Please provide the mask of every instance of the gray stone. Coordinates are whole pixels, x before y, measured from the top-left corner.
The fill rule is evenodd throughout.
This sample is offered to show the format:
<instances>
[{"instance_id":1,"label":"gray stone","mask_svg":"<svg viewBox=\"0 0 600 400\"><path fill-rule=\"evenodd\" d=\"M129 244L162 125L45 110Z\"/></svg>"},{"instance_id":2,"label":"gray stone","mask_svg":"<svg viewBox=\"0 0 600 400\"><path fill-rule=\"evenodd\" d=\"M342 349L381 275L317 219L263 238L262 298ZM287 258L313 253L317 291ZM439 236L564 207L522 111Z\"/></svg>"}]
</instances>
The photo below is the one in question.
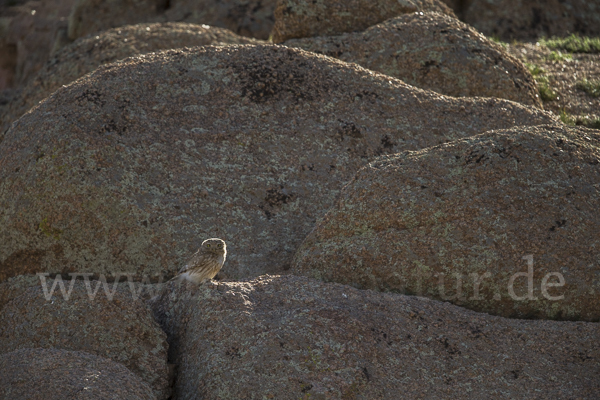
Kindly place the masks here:
<instances>
[{"instance_id":1,"label":"gray stone","mask_svg":"<svg viewBox=\"0 0 600 400\"><path fill-rule=\"evenodd\" d=\"M57 52L12 100L2 115L0 121L0 135L7 130L10 124L57 89L72 82L102 65L117 61L125 58L162 50L215 44L257 44L261 41L240 36L226 29L194 24L174 23L155 23L132 25L112 29L79 39Z\"/></svg>"},{"instance_id":2,"label":"gray stone","mask_svg":"<svg viewBox=\"0 0 600 400\"><path fill-rule=\"evenodd\" d=\"M272 38L275 43L283 42L289 39L319 36L326 36L337 35L348 32L360 31L398 15L416 12L438 12L454 16L453 11L439 0L301 0L283 0L278 2L274 12L275 20L272 33Z\"/></svg>"},{"instance_id":3,"label":"gray stone","mask_svg":"<svg viewBox=\"0 0 600 400\"><path fill-rule=\"evenodd\" d=\"M405 152L377 160L360 170L351 183L346 186L334 206L306 239L294 257L293 273L377 290L413 293L458 304L471 309L509 317L600 321L600 133L592 129L549 126L538 126L496 131L415 152Z\"/></svg>"},{"instance_id":4,"label":"gray stone","mask_svg":"<svg viewBox=\"0 0 600 400\"><path fill-rule=\"evenodd\" d=\"M521 61L512 56L501 46L488 39L469 26L450 16L438 13L411 13L387 20L362 32L349 33L338 36L293 39L285 42L285 46L296 47L337 58L343 61L356 63L366 68L398 78L411 85L452 96L475 96L503 98L538 107L542 106L534 79Z\"/></svg>"},{"instance_id":5,"label":"gray stone","mask_svg":"<svg viewBox=\"0 0 600 400\"><path fill-rule=\"evenodd\" d=\"M0 399L57 400L71 399L78 400L115 400L119 399L138 400L151 400L156 399L148 385L122 365L111 360L83 352L52 349L22 349L0 355Z\"/></svg>"},{"instance_id":6,"label":"gray stone","mask_svg":"<svg viewBox=\"0 0 600 400\"><path fill-rule=\"evenodd\" d=\"M24 293L27 289L31 287L40 285L40 277L33 275L20 275L18 276L12 277L3 282L0 283L0 313L5 305L12 299Z\"/></svg>"},{"instance_id":7,"label":"gray stone","mask_svg":"<svg viewBox=\"0 0 600 400\"><path fill-rule=\"evenodd\" d=\"M276 0L151 0L113 0L109 2L102 0L78 0L72 10L69 20L69 37L73 40L79 37L116 27L146 22L183 22L212 25L228 29L240 35L264 39L268 38L274 22L273 12L275 7Z\"/></svg>"},{"instance_id":8,"label":"gray stone","mask_svg":"<svg viewBox=\"0 0 600 400\"><path fill-rule=\"evenodd\" d=\"M211 283L199 286L167 286L163 295L153 303L156 314L170 338L172 354L178 362L178 375L174 388L177 398L194 399L322 399L515 398L594 398L600 391L599 369L600 355L600 323L514 320L473 312L450 304L413 296L360 290L347 286L288 275L284 276L264 276L252 281Z\"/></svg>"},{"instance_id":9,"label":"gray stone","mask_svg":"<svg viewBox=\"0 0 600 400\"><path fill-rule=\"evenodd\" d=\"M504 100L475 98L454 99L408 86L402 81L324 56L280 46L233 45L165 51L106 65L56 92L12 125L0 146L0 281L16 275L48 272L131 273L135 275L173 275L206 238L219 237L227 242L228 256L220 276L232 278L249 277L287 269L297 247L331 205L339 191L361 166L377 155L409 149L415 150L498 128L556 122L557 118L540 110Z\"/></svg>"},{"instance_id":10,"label":"gray stone","mask_svg":"<svg viewBox=\"0 0 600 400\"><path fill-rule=\"evenodd\" d=\"M65 297L57 285L53 296L50 292L54 282L51 278L46 282L47 298L39 277L37 286L28 288L23 285L11 285L21 290L10 293L11 298L0 310L0 354L27 348L52 348L85 352L110 359L123 365L138 376L151 388L158 399L166 399L170 396L169 368L167 364L167 348L166 336L154 320L151 312L141 300L133 298L127 288L107 285L108 291L114 294L110 298L98 281L89 282L89 292L82 280L77 280L69 297ZM68 295L70 281L63 284ZM98 290L95 296L89 296L97 286Z\"/></svg>"}]
</instances>

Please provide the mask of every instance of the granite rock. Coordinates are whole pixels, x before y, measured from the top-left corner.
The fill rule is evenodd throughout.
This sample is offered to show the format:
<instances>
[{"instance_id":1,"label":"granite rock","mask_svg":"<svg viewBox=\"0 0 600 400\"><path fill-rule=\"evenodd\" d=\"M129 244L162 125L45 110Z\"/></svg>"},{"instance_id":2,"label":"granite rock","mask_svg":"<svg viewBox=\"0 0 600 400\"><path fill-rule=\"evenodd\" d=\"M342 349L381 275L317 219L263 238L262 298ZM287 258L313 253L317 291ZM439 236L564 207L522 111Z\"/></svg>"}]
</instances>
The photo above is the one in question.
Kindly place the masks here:
<instances>
[{"instance_id":1,"label":"granite rock","mask_svg":"<svg viewBox=\"0 0 600 400\"><path fill-rule=\"evenodd\" d=\"M9 125L33 106L59 88L94 70L101 65L117 61L125 58L162 50L216 44L233 44L260 43L257 40L240 36L226 29L194 24L174 23L154 23L125 26L112 29L79 39L57 52L25 87L13 98L0 119L0 132L5 132Z\"/></svg>"},{"instance_id":2,"label":"granite rock","mask_svg":"<svg viewBox=\"0 0 600 400\"><path fill-rule=\"evenodd\" d=\"M453 11L440 0L336 0L279 0L274 12L275 22L271 36L275 43L283 42L289 39L319 36L328 36L337 35L348 32L360 31L398 15L417 12L438 12L454 16Z\"/></svg>"},{"instance_id":3,"label":"granite rock","mask_svg":"<svg viewBox=\"0 0 600 400\"><path fill-rule=\"evenodd\" d=\"M37 276L38 282L36 287L27 287L13 283L13 292L1 291L10 296L10 300L0 309L0 354L28 348L51 348L84 352L110 359L125 366L151 388L158 399L167 399L170 394L169 369L167 362L168 345L164 333L154 320L152 313L140 299L134 299L126 288L108 284L103 288L100 281L88 281L89 290L83 280L63 282L65 292L61 292L60 286L51 279L45 280L45 286ZM57 285L51 294L53 284ZM89 296L96 290L95 296ZM28 285L29 280L24 279Z\"/></svg>"},{"instance_id":4,"label":"granite rock","mask_svg":"<svg viewBox=\"0 0 600 400\"><path fill-rule=\"evenodd\" d=\"M252 281L211 283L199 286L167 286L163 296L153 302L154 312L171 339L170 355L178 361L178 374L174 387L176 398L195 399L330 399L463 398L594 398L600 390L599 370L600 360L600 324L585 322L542 321L508 319L475 312L450 304L419 297L357 289L344 285L288 275L284 276L264 276Z\"/></svg>"},{"instance_id":5,"label":"granite rock","mask_svg":"<svg viewBox=\"0 0 600 400\"><path fill-rule=\"evenodd\" d=\"M273 12L275 7L276 0L164 0L114 0L109 2L102 0L78 0L74 6L69 18L69 37L73 40L79 37L116 27L146 22L183 22L212 25L228 29L240 35L264 39L268 38L274 22Z\"/></svg>"},{"instance_id":6,"label":"granite rock","mask_svg":"<svg viewBox=\"0 0 600 400\"><path fill-rule=\"evenodd\" d=\"M305 240L294 258L293 273L372 289L417 294L458 304L471 309L509 317L600 321L600 315L600 206L600 133L592 129L549 126L537 126L495 131L423 150L382 157L361 169L343 191L325 217Z\"/></svg>"},{"instance_id":7,"label":"granite rock","mask_svg":"<svg viewBox=\"0 0 600 400\"><path fill-rule=\"evenodd\" d=\"M46 272L130 273L134 275L174 274L207 237L219 237L227 242L228 256L220 277L239 278L286 270L298 245L332 204L341 187L372 157L408 149L415 150L495 129L556 122L557 118L538 109L505 100L474 98L452 98L409 86L399 80L314 53L280 46L233 45L164 51L109 64L60 89L14 123L0 143L0 281L16 275Z\"/></svg>"},{"instance_id":8,"label":"granite rock","mask_svg":"<svg viewBox=\"0 0 600 400\"><path fill-rule=\"evenodd\" d=\"M147 384L121 364L108 359L83 352L53 349L21 349L0 355L0 399L56 400L72 399L77 400L104 400L108 399L149 400L157 399Z\"/></svg>"},{"instance_id":9,"label":"granite rock","mask_svg":"<svg viewBox=\"0 0 600 400\"><path fill-rule=\"evenodd\" d=\"M354 62L366 68L398 78L411 85L452 96L475 96L503 98L538 107L542 106L534 79L521 61L512 56L501 46L488 39L469 26L448 15L436 13L411 13L392 18L369 28L362 32L344 34L339 36L317 37L287 40L284 45L302 48L309 51L334 57L347 62Z\"/></svg>"},{"instance_id":10,"label":"granite rock","mask_svg":"<svg viewBox=\"0 0 600 400\"><path fill-rule=\"evenodd\" d=\"M40 277L33 275L20 275L9 278L5 281L0 283L0 313L5 305L12 299L24 293L29 287L38 286L40 285Z\"/></svg>"}]
</instances>

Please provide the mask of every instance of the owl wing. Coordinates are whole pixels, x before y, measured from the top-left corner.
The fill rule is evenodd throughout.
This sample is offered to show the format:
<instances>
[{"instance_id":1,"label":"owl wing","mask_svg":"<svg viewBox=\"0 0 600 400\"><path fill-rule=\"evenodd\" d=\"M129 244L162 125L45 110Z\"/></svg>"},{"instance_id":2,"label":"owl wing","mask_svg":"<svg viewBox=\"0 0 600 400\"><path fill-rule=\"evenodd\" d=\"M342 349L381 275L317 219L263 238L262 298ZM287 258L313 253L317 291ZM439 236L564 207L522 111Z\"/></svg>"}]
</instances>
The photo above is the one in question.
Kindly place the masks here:
<instances>
[{"instance_id":1,"label":"owl wing","mask_svg":"<svg viewBox=\"0 0 600 400\"><path fill-rule=\"evenodd\" d=\"M188 260L186 264L182 267L179 273L183 273L191 268L193 268L202 262L204 255L201 251L201 249L200 249L194 253Z\"/></svg>"},{"instance_id":2,"label":"owl wing","mask_svg":"<svg viewBox=\"0 0 600 400\"><path fill-rule=\"evenodd\" d=\"M183 267L181 267L177 274L177 275L181 274L185 272L197 262L197 260L196 260L198 256L199 250L197 252L192 255L192 256L186 263Z\"/></svg>"},{"instance_id":3,"label":"owl wing","mask_svg":"<svg viewBox=\"0 0 600 400\"><path fill-rule=\"evenodd\" d=\"M178 274L180 274L188 270L189 268L189 263L183 266L183 267L179 269Z\"/></svg>"}]
</instances>

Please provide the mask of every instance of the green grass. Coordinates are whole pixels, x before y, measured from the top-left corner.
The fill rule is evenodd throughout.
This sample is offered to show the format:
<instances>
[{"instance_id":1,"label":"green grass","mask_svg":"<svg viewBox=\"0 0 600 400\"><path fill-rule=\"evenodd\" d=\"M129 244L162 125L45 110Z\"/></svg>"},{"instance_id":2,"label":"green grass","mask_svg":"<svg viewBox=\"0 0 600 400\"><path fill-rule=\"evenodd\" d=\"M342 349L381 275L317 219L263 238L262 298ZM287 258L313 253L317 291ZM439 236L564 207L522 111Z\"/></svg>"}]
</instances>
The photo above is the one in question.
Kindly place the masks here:
<instances>
[{"instance_id":1,"label":"green grass","mask_svg":"<svg viewBox=\"0 0 600 400\"><path fill-rule=\"evenodd\" d=\"M562 53L559 51L552 51L546 58L551 61L572 61L572 55L568 53Z\"/></svg>"},{"instance_id":2,"label":"green grass","mask_svg":"<svg viewBox=\"0 0 600 400\"><path fill-rule=\"evenodd\" d=\"M600 118L590 118L584 117L586 118L577 118L575 122L576 125L582 125L588 128L599 129L600 131Z\"/></svg>"},{"instance_id":3,"label":"green grass","mask_svg":"<svg viewBox=\"0 0 600 400\"><path fill-rule=\"evenodd\" d=\"M588 37L583 37L577 34L573 34L565 38L560 38L554 37L550 39L540 39L540 43L552 49L559 49L567 51L571 53L600 53L600 38L596 37L592 38Z\"/></svg>"},{"instance_id":4,"label":"green grass","mask_svg":"<svg viewBox=\"0 0 600 400\"><path fill-rule=\"evenodd\" d=\"M585 78L584 79L576 83L576 88L585 92L589 95L593 97L600 97L600 79L593 80L589 80Z\"/></svg>"},{"instance_id":5,"label":"green grass","mask_svg":"<svg viewBox=\"0 0 600 400\"><path fill-rule=\"evenodd\" d=\"M600 118L579 117L575 117L571 115L563 109L560 112L560 117L561 121L567 125L574 126L584 126L588 128L600 129Z\"/></svg>"},{"instance_id":6,"label":"green grass","mask_svg":"<svg viewBox=\"0 0 600 400\"><path fill-rule=\"evenodd\" d=\"M501 45L502 46L506 49L508 45L509 44L501 40L498 36L494 35L493 35L489 37L489 39L496 43Z\"/></svg>"},{"instance_id":7,"label":"green grass","mask_svg":"<svg viewBox=\"0 0 600 400\"><path fill-rule=\"evenodd\" d=\"M545 74L545 70L538 66L534 64L528 63L524 63L532 75L536 82L538 87L538 91L540 95L541 100L546 102L556 100L558 96L557 92L550 87L548 77L543 74Z\"/></svg>"},{"instance_id":8,"label":"green grass","mask_svg":"<svg viewBox=\"0 0 600 400\"><path fill-rule=\"evenodd\" d=\"M538 90L540 94L540 98L544 101L553 101L557 99L558 97L558 93L550 87L548 83L542 83L538 82Z\"/></svg>"},{"instance_id":9,"label":"green grass","mask_svg":"<svg viewBox=\"0 0 600 400\"><path fill-rule=\"evenodd\" d=\"M561 120L564 124L573 126L576 125L576 120L569 114L563 109L560 112L560 118Z\"/></svg>"},{"instance_id":10,"label":"green grass","mask_svg":"<svg viewBox=\"0 0 600 400\"><path fill-rule=\"evenodd\" d=\"M525 65L534 78L537 76L542 75L546 72L544 69L534 64L528 63L526 61Z\"/></svg>"}]
</instances>

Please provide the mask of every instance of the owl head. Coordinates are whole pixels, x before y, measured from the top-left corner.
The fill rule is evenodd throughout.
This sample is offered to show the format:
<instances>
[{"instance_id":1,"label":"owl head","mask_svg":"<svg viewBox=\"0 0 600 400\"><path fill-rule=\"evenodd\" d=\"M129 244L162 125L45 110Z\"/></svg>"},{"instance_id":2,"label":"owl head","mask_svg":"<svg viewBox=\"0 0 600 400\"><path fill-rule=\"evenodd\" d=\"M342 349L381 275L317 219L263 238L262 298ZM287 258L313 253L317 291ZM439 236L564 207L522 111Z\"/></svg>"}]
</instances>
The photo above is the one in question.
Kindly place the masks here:
<instances>
[{"instance_id":1,"label":"owl head","mask_svg":"<svg viewBox=\"0 0 600 400\"><path fill-rule=\"evenodd\" d=\"M201 247L204 251L221 255L222 254L226 254L226 243L222 239L216 238L211 238L202 242Z\"/></svg>"}]
</instances>

